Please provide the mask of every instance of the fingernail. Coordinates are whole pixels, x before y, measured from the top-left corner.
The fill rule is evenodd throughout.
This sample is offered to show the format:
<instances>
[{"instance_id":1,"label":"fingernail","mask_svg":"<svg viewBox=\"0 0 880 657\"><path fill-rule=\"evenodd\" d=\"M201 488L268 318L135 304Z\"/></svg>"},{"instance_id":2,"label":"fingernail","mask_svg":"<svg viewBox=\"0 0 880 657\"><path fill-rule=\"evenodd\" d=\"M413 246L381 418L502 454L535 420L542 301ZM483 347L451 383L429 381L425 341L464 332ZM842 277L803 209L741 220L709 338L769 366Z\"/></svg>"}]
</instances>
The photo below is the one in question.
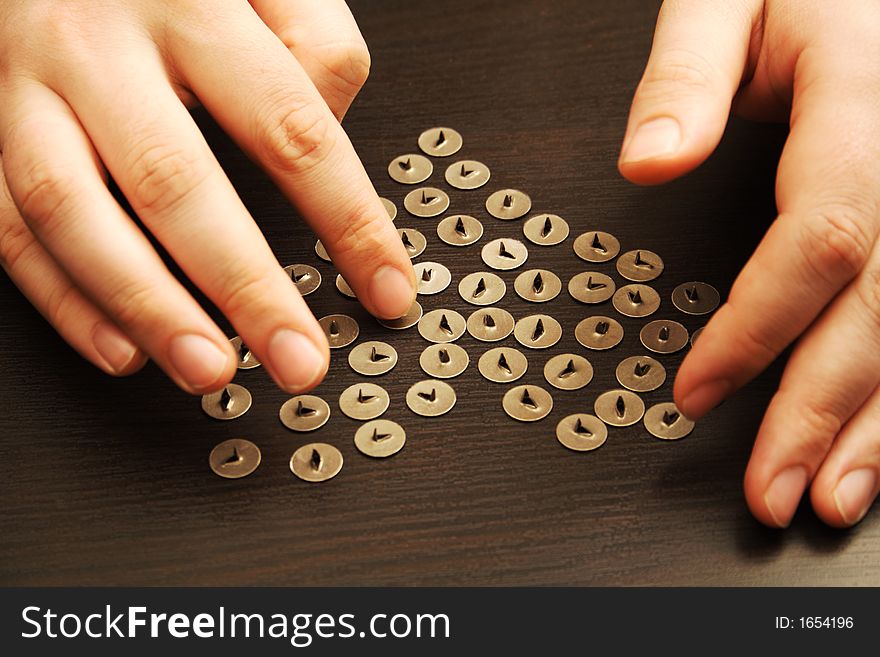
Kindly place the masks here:
<instances>
[{"instance_id":1,"label":"fingernail","mask_svg":"<svg viewBox=\"0 0 880 657\"><path fill-rule=\"evenodd\" d=\"M229 358L228 354L206 337L194 334L177 335L171 342L169 350L169 359L171 364L183 381L196 391L201 390L209 387L220 379L227 367Z\"/></svg>"},{"instance_id":2,"label":"fingernail","mask_svg":"<svg viewBox=\"0 0 880 657\"><path fill-rule=\"evenodd\" d=\"M674 154L679 148L681 140L681 132L679 124L676 120L670 117L662 117L646 122L639 126L624 148L621 158L622 162L637 162Z\"/></svg>"},{"instance_id":3,"label":"fingernail","mask_svg":"<svg viewBox=\"0 0 880 657\"><path fill-rule=\"evenodd\" d=\"M808 482L808 472L803 466L791 466L778 474L768 487L764 495L764 502L775 524L781 528L789 525Z\"/></svg>"},{"instance_id":4,"label":"fingernail","mask_svg":"<svg viewBox=\"0 0 880 657\"><path fill-rule=\"evenodd\" d=\"M853 525L860 521L867 512L874 499L877 486L877 473L873 468L865 467L850 472L841 478L834 490L833 495L834 501L838 511L847 524Z\"/></svg>"},{"instance_id":5,"label":"fingernail","mask_svg":"<svg viewBox=\"0 0 880 657\"><path fill-rule=\"evenodd\" d=\"M138 350L136 345L129 340L116 326L106 321L101 321L95 327L92 334L93 345L112 373L117 374L123 372L136 356Z\"/></svg>"},{"instance_id":6,"label":"fingernail","mask_svg":"<svg viewBox=\"0 0 880 657\"><path fill-rule=\"evenodd\" d=\"M309 338L297 331L285 328L276 331L270 339L268 347L269 363L282 388L289 392L298 392L312 387L323 374L327 366L323 355Z\"/></svg>"},{"instance_id":7,"label":"fingernail","mask_svg":"<svg viewBox=\"0 0 880 657\"><path fill-rule=\"evenodd\" d=\"M386 265L379 268L375 273L371 281L369 291L371 301L378 316L384 319L393 319L403 316L413 304L415 292L411 279L395 267Z\"/></svg>"},{"instance_id":8,"label":"fingernail","mask_svg":"<svg viewBox=\"0 0 880 657\"><path fill-rule=\"evenodd\" d=\"M682 400L681 411L688 419L697 420L717 406L729 395L732 389L732 384L725 380L715 380L703 384L695 389Z\"/></svg>"}]
</instances>

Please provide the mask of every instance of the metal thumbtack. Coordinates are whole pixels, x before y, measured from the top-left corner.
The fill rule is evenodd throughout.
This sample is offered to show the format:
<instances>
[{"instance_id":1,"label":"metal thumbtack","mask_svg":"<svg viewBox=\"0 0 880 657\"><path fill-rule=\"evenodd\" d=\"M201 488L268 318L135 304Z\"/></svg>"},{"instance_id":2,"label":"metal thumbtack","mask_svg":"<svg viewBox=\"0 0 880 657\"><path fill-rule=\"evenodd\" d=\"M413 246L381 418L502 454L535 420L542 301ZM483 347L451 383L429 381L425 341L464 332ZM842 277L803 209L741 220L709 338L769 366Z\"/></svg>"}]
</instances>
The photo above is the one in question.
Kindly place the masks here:
<instances>
[{"instance_id":1,"label":"metal thumbtack","mask_svg":"<svg viewBox=\"0 0 880 657\"><path fill-rule=\"evenodd\" d=\"M298 448L290 458L290 469L292 473L302 480L313 483L323 482L336 476L340 471L343 465L343 458L341 452L334 446L324 443L310 443Z\"/></svg>"},{"instance_id":2,"label":"metal thumbtack","mask_svg":"<svg viewBox=\"0 0 880 657\"><path fill-rule=\"evenodd\" d=\"M450 215L441 220L437 226L437 233L439 238L444 242L452 246L466 246L475 243L482 237L484 230L482 223L472 216L466 215Z\"/></svg>"},{"instance_id":3,"label":"metal thumbtack","mask_svg":"<svg viewBox=\"0 0 880 657\"><path fill-rule=\"evenodd\" d=\"M573 414L564 418L557 424L556 431L557 440L565 447L571 450L580 452L591 451L599 447L605 443L608 433L607 426L597 417L587 414Z\"/></svg>"},{"instance_id":4,"label":"metal thumbtack","mask_svg":"<svg viewBox=\"0 0 880 657\"><path fill-rule=\"evenodd\" d=\"M209 466L214 473L221 477L229 479L236 479L244 477L252 473L261 464L261 453L258 447L249 440L241 439L230 439L220 443L214 447L209 456Z\"/></svg>"},{"instance_id":5,"label":"metal thumbtack","mask_svg":"<svg viewBox=\"0 0 880 657\"><path fill-rule=\"evenodd\" d=\"M461 149L463 142L462 136L456 130L446 127L434 127L423 132L418 139L418 144L421 150L428 155L435 157L444 157L452 155Z\"/></svg>"},{"instance_id":6,"label":"metal thumbtack","mask_svg":"<svg viewBox=\"0 0 880 657\"><path fill-rule=\"evenodd\" d=\"M247 370L259 367L261 363L242 340L238 335L229 340L235 351L238 358L237 368L241 370Z\"/></svg>"},{"instance_id":7,"label":"metal thumbtack","mask_svg":"<svg viewBox=\"0 0 880 657\"><path fill-rule=\"evenodd\" d=\"M683 416L673 402L655 404L644 413L644 424L648 432L655 437L664 440L677 440L690 434L695 426L694 422Z\"/></svg>"},{"instance_id":8,"label":"metal thumbtack","mask_svg":"<svg viewBox=\"0 0 880 657\"><path fill-rule=\"evenodd\" d=\"M487 199L485 205L487 211L494 217L503 220L512 220L520 218L530 211L531 207L531 199L524 193L518 190L512 189L501 189L491 194Z\"/></svg>"},{"instance_id":9,"label":"metal thumbtack","mask_svg":"<svg viewBox=\"0 0 880 657\"><path fill-rule=\"evenodd\" d=\"M391 320L377 319L378 323L384 327L395 330L404 330L416 325L422 316L423 311L421 305L415 301L406 314L399 318Z\"/></svg>"},{"instance_id":10,"label":"metal thumbtack","mask_svg":"<svg viewBox=\"0 0 880 657\"><path fill-rule=\"evenodd\" d=\"M445 265L435 262L424 261L415 264L414 269L418 286L418 294L425 295L434 295L442 292L448 287L451 282L451 274L449 270Z\"/></svg>"},{"instance_id":11,"label":"metal thumbtack","mask_svg":"<svg viewBox=\"0 0 880 657\"><path fill-rule=\"evenodd\" d=\"M549 315L537 314L525 317L516 322L514 330L514 338L523 346L534 349L544 349L555 345L560 339L562 335L562 328L558 321Z\"/></svg>"},{"instance_id":12,"label":"metal thumbtack","mask_svg":"<svg viewBox=\"0 0 880 657\"><path fill-rule=\"evenodd\" d=\"M332 262L328 253L321 240L317 240L314 249L317 256L322 260L328 262Z\"/></svg>"},{"instance_id":13,"label":"metal thumbtack","mask_svg":"<svg viewBox=\"0 0 880 657\"><path fill-rule=\"evenodd\" d=\"M444 212L448 209L450 201L448 195L443 191L437 188L431 187L424 187L412 191L407 194L404 199L404 207L411 214L417 217L426 218L434 217Z\"/></svg>"},{"instance_id":14,"label":"metal thumbtack","mask_svg":"<svg viewBox=\"0 0 880 657\"><path fill-rule=\"evenodd\" d=\"M416 154L404 154L393 159L388 167L389 176L398 183L407 184L417 184L428 179L433 171L433 165L430 160L422 155Z\"/></svg>"},{"instance_id":15,"label":"metal thumbtack","mask_svg":"<svg viewBox=\"0 0 880 657\"><path fill-rule=\"evenodd\" d=\"M635 392L648 392L660 388L666 380L666 372L664 366L657 360L648 356L631 356L620 362L616 369L616 377L621 386Z\"/></svg>"},{"instance_id":16,"label":"metal thumbtack","mask_svg":"<svg viewBox=\"0 0 880 657\"><path fill-rule=\"evenodd\" d=\"M521 385L509 389L504 395L502 401L503 410L512 418L524 422L530 422L540 420L547 416L553 408L553 401L551 395L541 387L530 385Z\"/></svg>"},{"instance_id":17,"label":"metal thumbtack","mask_svg":"<svg viewBox=\"0 0 880 657\"><path fill-rule=\"evenodd\" d=\"M645 282L653 280L660 276L664 268L664 264L660 256L653 252L645 250L635 250L624 253L617 259L616 266L618 273L625 279L636 282Z\"/></svg>"},{"instance_id":18,"label":"metal thumbtack","mask_svg":"<svg viewBox=\"0 0 880 657\"><path fill-rule=\"evenodd\" d=\"M481 375L489 381L496 383L509 383L517 380L523 376L527 370L528 364L526 356L516 349L505 347L498 347L486 351L480 358L478 362L478 368Z\"/></svg>"},{"instance_id":19,"label":"metal thumbtack","mask_svg":"<svg viewBox=\"0 0 880 657\"><path fill-rule=\"evenodd\" d=\"M546 362L543 372L545 378L550 385L560 390L579 390L589 384L593 377L593 367L587 359L577 354L566 353L552 357Z\"/></svg>"},{"instance_id":20,"label":"metal thumbtack","mask_svg":"<svg viewBox=\"0 0 880 657\"><path fill-rule=\"evenodd\" d=\"M620 244L616 237L608 233L600 231L591 231L582 234L577 237L573 244L573 248L576 255L583 260L593 263L598 263L610 261L617 256L620 251Z\"/></svg>"},{"instance_id":21,"label":"metal thumbtack","mask_svg":"<svg viewBox=\"0 0 880 657\"><path fill-rule=\"evenodd\" d=\"M396 218L397 214L397 207L393 202L388 199L384 197L380 197L380 201L381 201L389 217L393 222Z\"/></svg>"},{"instance_id":22,"label":"metal thumbtack","mask_svg":"<svg viewBox=\"0 0 880 657\"><path fill-rule=\"evenodd\" d=\"M490 272L474 272L462 278L458 287L459 293L463 300L471 304L479 306L488 306L497 302L506 294L506 285L500 277Z\"/></svg>"},{"instance_id":23,"label":"metal thumbtack","mask_svg":"<svg viewBox=\"0 0 880 657\"><path fill-rule=\"evenodd\" d=\"M712 286L706 283L695 281L681 284L674 289L672 295L673 305L682 312L692 315L703 315L713 312L718 306L720 302L719 292Z\"/></svg>"},{"instance_id":24,"label":"metal thumbtack","mask_svg":"<svg viewBox=\"0 0 880 657\"><path fill-rule=\"evenodd\" d=\"M455 188L463 190L470 190L479 188L486 184L490 178L490 170L486 165L478 161L470 160L463 160L452 164L445 170L445 178L448 184Z\"/></svg>"},{"instance_id":25,"label":"metal thumbtack","mask_svg":"<svg viewBox=\"0 0 880 657\"><path fill-rule=\"evenodd\" d=\"M283 425L294 432L308 432L319 428L327 422L330 416L330 407L322 398L312 395L298 395L287 400L280 408L279 417Z\"/></svg>"},{"instance_id":26,"label":"metal thumbtack","mask_svg":"<svg viewBox=\"0 0 880 657\"><path fill-rule=\"evenodd\" d=\"M568 293L576 300L588 304L598 304L606 301L615 294L616 285L612 278L600 272L589 271L577 274L570 279L568 285Z\"/></svg>"},{"instance_id":27,"label":"metal thumbtack","mask_svg":"<svg viewBox=\"0 0 880 657\"><path fill-rule=\"evenodd\" d=\"M360 426L355 433L354 442L357 449L366 456L377 458L385 458L394 455L404 447L406 439L405 430L398 424L389 420L374 420Z\"/></svg>"},{"instance_id":28,"label":"metal thumbtack","mask_svg":"<svg viewBox=\"0 0 880 657\"><path fill-rule=\"evenodd\" d=\"M512 315L502 308L492 307L478 309L467 318L467 329L471 336L480 341L487 342L497 342L507 337L514 331L515 321Z\"/></svg>"},{"instance_id":29,"label":"metal thumbtack","mask_svg":"<svg viewBox=\"0 0 880 657\"><path fill-rule=\"evenodd\" d=\"M484 245L481 252L481 256L484 263L492 269L501 270L512 270L522 265L528 257L528 251L525 245L521 241L505 238L500 238L491 241Z\"/></svg>"},{"instance_id":30,"label":"metal thumbtack","mask_svg":"<svg viewBox=\"0 0 880 657\"><path fill-rule=\"evenodd\" d=\"M518 275L514 282L514 288L517 294L523 299L530 302L540 303L552 300L560 293L562 286L561 280L553 272L543 269L534 269L525 271Z\"/></svg>"},{"instance_id":31,"label":"metal thumbtack","mask_svg":"<svg viewBox=\"0 0 880 657\"><path fill-rule=\"evenodd\" d=\"M427 240L421 232L412 228L399 228L398 233L410 259L414 259L424 252L427 244Z\"/></svg>"},{"instance_id":32,"label":"metal thumbtack","mask_svg":"<svg viewBox=\"0 0 880 657\"><path fill-rule=\"evenodd\" d=\"M454 390L449 384L439 380L431 379L418 382L410 387L406 394L406 404L416 414L427 417L435 417L447 413L456 404L456 395Z\"/></svg>"},{"instance_id":33,"label":"metal thumbtack","mask_svg":"<svg viewBox=\"0 0 880 657\"><path fill-rule=\"evenodd\" d=\"M342 276L341 274L337 274L335 281L335 285L338 291L343 295L349 298L356 299L356 295L347 282Z\"/></svg>"},{"instance_id":34,"label":"metal thumbtack","mask_svg":"<svg viewBox=\"0 0 880 657\"><path fill-rule=\"evenodd\" d=\"M398 355L395 349L387 343L379 341L367 341L359 344L352 348L348 356L349 365L356 373L367 376L376 376L384 374L394 368L398 361Z\"/></svg>"},{"instance_id":35,"label":"metal thumbtack","mask_svg":"<svg viewBox=\"0 0 880 657\"><path fill-rule=\"evenodd\" d=\"M284 266L284 270L296 286L299 292L302 296L306 296L317 290L322 281L320 273L317 269L308 265L298 264Z\"/></svg>"},{"instance_id":36,"label":"metal thumbtack","mask_svg":"<svg viewBox=\"0 0 880 657\"><path fill-rule=\"evenodd\" d=\"M347 315L341 314L333 314L322 317L318 320L319 324L323 329L329 345L330 349L343 348L349 345L356 340L359 334L359 326L356 320Z\"/></svg>"},{"instance_id":37,"label":"metal thumbtack","mask_svg":"<svg viewBox=\"0 0 880 657\"><path fill-rule=\"evenodd\" d=\"M635 424L642 418L645 408L644 403L638 395L628 390L610 390L597 397L594 404L595 414L607 425L620 427Z\"/></svg>"},{"instance_id":38,"label":"metal thumbtack","mask_svg":"<svg viewBox=\"0 0 880 657\"><path fill-rule=\"evenodd\" d=\"M380 416L387 410L390 404L390 397L385 389L372 383L357 383L347 388L341 393L338 401L340 409L347 417L360 421L371 420Z\"/></svg>"},{"instance_id":39,"label":"metal thumbtack","mask_svg":"<svg viewBox=\"0 0 880 657\"><path fill-rule=\"evenodd\" d=\"M237 384L229 383L220 391L204 395L201 401L203 411L212 418L222 420L230 420L240 417L250 409L252 402L252 397L247 389Z\"/></svg>"},{"instance_id":40,"label":"metal thumbtack","mask_svg":"<svg viewBox=\"0 0 880 657\"><path fill-rule=\"evenodd\" d=\"M423 338L434 343L447 343L455 341L464 334L466 327L466 322L463 316L454 310L444 309L437 309L423 315L418 324L418 331Z\"/></svg>"},{"instance_id":41,"label":"metal thumbtack","mask_svg":"<svg viewBox=\"0 0 880 657\"><path fill-rule=\"evenodd\" d=\"M701 327L692 333L690 341L691 343L691 347L693 347L696 342L698 338L702 333L705 327Z\"/></svg>"},{"instance_id":42,"label":"metal thumbtack","mask_svg":"<svg viewBox=\"0 0 880 657\"><path fill-rule=\"evenodd\" d=\"M635 283L619 288L611 299L615 309L623 315L629 317L644 317L653 314L660 306L660 297L654 289L644 284Z\"/></svg>"},{"instance_id":43,"label":"metal thumbtack","mask_svg":"<svg viewBox=\"0 0 880 657\"><path fill-rule=\"evenodd\" d=\"M424 349L420 357L419 362L423 371L430 376L439 379L446 379L456 377L465 371L469 364L469 357L466 351L458 345L450 343L448 344L433 344Z\"/></svg>"},{"instance_id":44,"label":"metal thumbtack","mask_svg":"<svg viewBox=\"0 0 880 657\"><path fill-rule=\"evenodd\" d=\"M686 328L681 324L672 320L655 320L645 325L640 332L640 341L647 349L653 352L663 354L675 353L687 345L689 336Z\"/></svg>"},{"instance_id":45,"label":"metal thumbtack","mask_svg":"<svg viewBox=\"0 0 880 657\"><path fill-rule=\"evenodd\" d=\"M580 321L575 328L575 336L577 341L586 348L594 350L606 350L617 346L623 339L624 331L620 323L611 317L603 316L593 316Z\"/></svg>"},{"instance_id":46,"label":"metal thumbtack","mask_svg":"<svg viewBox=\"0 0 880 657\"><path fill-rule=\"evenodd\" d=\"M525 237L531 242L538 245L549 246L558 244L565 240L569 234L569 225L563 218L555 214L540 214L530 217L523 225L523 232Z\"/></svg>"}]
</instances>

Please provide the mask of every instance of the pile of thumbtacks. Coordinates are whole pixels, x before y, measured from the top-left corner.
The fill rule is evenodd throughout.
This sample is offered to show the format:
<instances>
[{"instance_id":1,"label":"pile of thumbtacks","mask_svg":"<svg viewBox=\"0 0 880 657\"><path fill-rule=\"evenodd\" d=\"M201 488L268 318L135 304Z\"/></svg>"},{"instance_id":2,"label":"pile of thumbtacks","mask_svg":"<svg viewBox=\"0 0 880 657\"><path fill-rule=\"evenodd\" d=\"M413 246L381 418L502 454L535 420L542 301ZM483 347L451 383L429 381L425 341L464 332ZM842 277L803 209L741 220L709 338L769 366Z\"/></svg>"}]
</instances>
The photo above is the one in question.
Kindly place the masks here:
<instances>
[{"instance_id":1,"label":"pile of thumbtacks","mask_svg":"<svg viewBox=\"0 0 880 657\"><path fill-rule=\"evenodd\" d=\"M410 411L425 417L442 416L454 407L457 393L446 381L466 371L470 357L455 341L467 332L479 342L493 343L512 335L523 348L539 351L555 345L562 337L563 326L548 314L533 314L516 320L508 311L495 305L507 293L505 281L492 271L478 271L462 277L457 288L462 299L477 308L467 319L454 310L440 308L424 313L419 301L398 320L378 322L388 329L402 330L417 326L421 336L431 344L420 354L419 365L430 378L411 385L405 397ZM594 414L578 413L562 418L555 427L558 441L568 449L583 452L599 448L606 440L609 426L630 426L642 420L649 434L664 440L682 439L694 426L670 401L647 408L638 394L656 390L667 380L664 366L652 356L631 356L620 361L615 375L622 388L603 392L594 401ZM573 243L574 254L587 263L615 262L618 274L631 283L618 288L611 277L599 271L585 271L572 276L567 285L569 296L586 305L611 301L615 310L625 317L647 318L661 306L660 295L647 284L663 273L663 259L649 250L634 250L620 254L620 242L610 233L593 230L577 236ZM337 400L340 411L362 423L354 434L356 449L371 458L389 457L402 449L407 437L401 424L380 418L390 406L389 394L379 385L361 381L345 389ZM424 154L404 154L392 160L387 169L394 182L415 186L428 180L435 169L429 157L446 158L461 150L462 138L454 129L436 127L423 132L417 141ZM342 469L343 454L331 444L316 442L299 447L290 458L290 470L304 481L317 482L332 478ZM252 473L260 463L260 449L247 439L232 439L215 446L208 461L218 476L235 479ZM509 386L500 401L509 417L525 422L538 421L551 413L552 395L540 385ZM542 367L547 384L559 390L580 390L593 379L593 366L583 355L569 353L552 356ZM298 395L286 401L280 409L280 421L291 431L310 432L324 425L331 415L328 403L316 395ZM529 365L526 355L514 347L490 348L478 358L479 373L489 381L507 385L523 377ZM384 341L359 342L347 352L350 368L366 377L388 374L398 362L396 349ZM657 320L646 323L639 333L642 346L656 354L676 353L698 337L674 320ZM623 327L615 318L596 314L580 321L574 329L576 340L586 349L600 351L615 347L623 340ZM559 277L547 269L529 269L516 276L513 290L524 300L538 304L558 297L563 285ZM224 390L202 397L202 409L211 417L224 420L240 417L251 407L251 394L241 385L229 384ZM528 248L521 240L501 238L485 242L480 252L484 265L493 271L508 271L520 268L527 260ZM680 312L705 316L720 304L717 289L705 283L690 281L675 287L671 301ZM555 214L535 214L523 222L522 231L527 241L540 246L558 246L570 236L567 221ZM437 236L448 245L466 247L483 238L483 223L471 216L459 214L443 217L436 225ZM517 189L500 189L486 197L485 207L490 216L502 221L520 220L531 211L531 198ZM446 212L451 202L447 193L435 187L418 187L405 196L403 207L414 217L433 218ZM459 160L446 167L445 179L451 187L465 191L480 188L490 180L488 166L476 160ZM332 314L319 319L332 350L344 349L355 343L360 331L357 321L346 314ZM444 291L453 282L450 270L441 263L422 261L414 264L421 299ZM303 263L284 268L304 296L317 290L322 280L318 269ZM424 253L427 241L419 230L404 228L397 230L411 259ZM239 369L257 368L260 363L237 336L231 340L239 354ZM347 282L338 274L335 287L344 296L355 297ZM319 240L314 248L318 258L331 261ZM396 219L397 206L382 198L391 219Z\"/></svg>"}]
</instances>

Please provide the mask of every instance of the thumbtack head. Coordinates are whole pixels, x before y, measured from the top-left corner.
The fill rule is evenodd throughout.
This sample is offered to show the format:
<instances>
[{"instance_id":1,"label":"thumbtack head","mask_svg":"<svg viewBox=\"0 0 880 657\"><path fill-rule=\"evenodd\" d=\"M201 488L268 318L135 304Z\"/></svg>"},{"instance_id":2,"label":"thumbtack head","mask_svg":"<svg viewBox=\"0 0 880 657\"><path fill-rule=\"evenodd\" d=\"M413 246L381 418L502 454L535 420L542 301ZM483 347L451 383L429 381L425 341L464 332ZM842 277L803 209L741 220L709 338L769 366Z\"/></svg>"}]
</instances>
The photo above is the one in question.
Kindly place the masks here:
<instances>
[{"instance_id":1,"label":"thumbtack head","mask_svg":"<svg viewBox=\"0 0 880 657\"><path fill-rule=\"evenodd\" d=\"M342 468L343 458L338 449L331 445L324 443L312 443L299 447L292 455L290 461L290 469L293 474L304 481L315 483L326 481L336 476Z\"/></svg>"},{"instance_id":2,"label":"thumbtack head","mask_svg":"<svg viewBox=\"0 0 880 657\"><path fill-rule=\"evenodd\" d=\"M377 458L387 458L397 453L405 446L406 434L403 428L398 424L388 420L380 419L365 423L359 427L355 433L354 442L357 449L366 456Z\"/></svg>"},{"instance_id":3,"label":"thumbtack head","mask_svg":"<svg viewBox=\"0 0 880 657\"><path fill-rule=\"evenodd\" d=\"M330 414L329 405L322 399L314 395L298 395L287 400L281 407L279 411L279 418L284 426L295 432L307 432L315 430L322 426L328 421Z\"/></svg>"},{"instance_id":4,"label":"thumbtack head","mask_svg":"<svg viewBox=\"0 0 880 657\"><path fill-rule=\"evenodd\" d=\"M244 477L254 472L261 462L261 453L259 449L253 442L243 439L231 439L222 442L213 448L209 456L209 466L216 475L228 479L236 479Z\"/></svg>"},{"instance_id":5,"label":"thumbtack head","mask_svg":"<svg viewBox=\"0 0 880 657\"><path fill-rule=\"evenodd\" d=\"M390 404L390 398L388 392L379 385L364 382L351 385L340 394L338 404L343 414L350 418L361 421L372 420L382 415L388 408Z\"/></svg>"}]
</instances>

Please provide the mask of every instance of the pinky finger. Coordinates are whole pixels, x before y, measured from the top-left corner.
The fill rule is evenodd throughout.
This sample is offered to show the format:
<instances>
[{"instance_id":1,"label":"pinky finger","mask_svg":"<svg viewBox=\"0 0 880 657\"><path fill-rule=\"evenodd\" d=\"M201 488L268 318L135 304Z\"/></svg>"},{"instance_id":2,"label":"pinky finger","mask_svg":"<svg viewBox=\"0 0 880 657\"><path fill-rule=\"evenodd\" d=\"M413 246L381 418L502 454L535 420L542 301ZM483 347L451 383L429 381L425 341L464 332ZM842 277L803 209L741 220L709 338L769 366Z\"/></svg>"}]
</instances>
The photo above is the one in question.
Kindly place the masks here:
<instances>
[{"instance_id":1,"label":"pinky finger","mask_svg":"<svg viewBox=\"0 0 880 657\"><path fill-rule=\"evenodd\" d=\"M63 339L89 361L108 374L122 376L134 373L146 363L146 356L113 322L78 290L65 273L39 243L21 218L10 196L0 162L0 264L16 285L35 307L53 326Z\"/></svg>"}]
</instances>

